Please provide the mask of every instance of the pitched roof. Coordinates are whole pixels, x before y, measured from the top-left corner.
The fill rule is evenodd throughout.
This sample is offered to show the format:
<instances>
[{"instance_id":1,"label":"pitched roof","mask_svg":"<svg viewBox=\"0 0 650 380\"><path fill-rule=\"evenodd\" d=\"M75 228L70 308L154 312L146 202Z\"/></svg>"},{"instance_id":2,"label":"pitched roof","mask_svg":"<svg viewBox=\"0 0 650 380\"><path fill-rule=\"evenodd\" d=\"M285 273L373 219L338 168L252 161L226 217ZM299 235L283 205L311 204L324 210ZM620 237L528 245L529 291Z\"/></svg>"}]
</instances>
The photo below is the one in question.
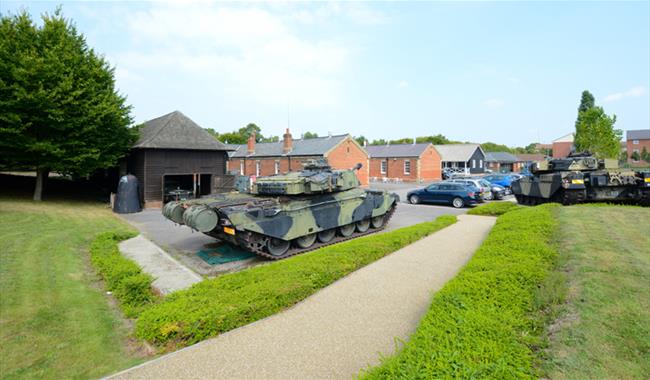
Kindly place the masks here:
<instances>
[{"instance_id":1,"label":"pitched roof","mask_svg":"<svg viewBox=\"0 0 650 380\"><path fill-rule=\"evenodd\" d=\"M521 161L525 162L538 161L542 161L546 158L544 154L517 154L517 158Z\"/></svg>"},{"instance_id":2,"label":"pitched roof","mask_svg":"<svg viewBox=\"0 0 650 380\"><path fill-rule=\"evenodd\" d=\"M225 145L217 140L204 129L178 110L173 112L145 122L140 129L140 137L133 147L134 148L171 149L214 150L229 150Z\"/></svg>"},{"instance_id":3,"label":"pitched roof","mask_svg":"<svg viewBox=\"0 0 650 380\"><path fill-rule=\"evenodd\" d=\"M486 156L486 161L488 162L511 163L518 162L519 160L516 156L510 153L506 152L488 152L484 155Z\"/></svg>"},{"instance_id":4,"label":"pitched roof","mask_svg":"<svg viewBox=\"0 0 650 380\"><path fill-rule=\"evenodd\" d=\"M574 141L575 133L574 134L573 132L553 140L553 143L560 142L572 142Z\"/></svg>"},{"instance_id":5,"label":"pitched roof","mask_svg":"<svg viewBox=\"0 0 650 380\"><path fill-rule=\"evenodd\" d=\"M469 161L472 156L477 149L481 149L479 144L445 144L443 145L434 145L435 148L439 153L441 157L441 161L456 162L465 162Z\"/></svg>"},{"instance_id":6,"label":"pitched roof","mask_svg":"<svg viewBox=\"0 0 650 380\"><path fill-rule=\"evenodd\" d=\"M640 130L628 130L626 134L626 139L629 140L646 140L650 139L650 129L644 129Z\"/></svg>"},{"instance_id":7,"label":"pitched roof","mask_svg":"<svg viewBox=\"0 0 650 380\"><path fill-rule=\"evenodd\" d=\"M306 139L293 139L292 142L293 149L287 154L283 154L283 141L267 143L255 143L255 152L252 154L248 154L246 144L239 145L237 149L229 155L234 158L257 157L290 156L300 156L323 155L350 136L348 133L343 135L329 136Z\"/></svg>"},{"instance_id":8,"label":"pitched roof","mask_svg":"<svg viewBox=\"0 0 650 380\"><path fill-rule=\"evenodd\" d=\"M402 157L419 157L432 143L420 143L418 144L407 144L385 145L373 145L367 146L364 148L368 151L370 158L379 158Z\"/></svg>"}]
</instances>

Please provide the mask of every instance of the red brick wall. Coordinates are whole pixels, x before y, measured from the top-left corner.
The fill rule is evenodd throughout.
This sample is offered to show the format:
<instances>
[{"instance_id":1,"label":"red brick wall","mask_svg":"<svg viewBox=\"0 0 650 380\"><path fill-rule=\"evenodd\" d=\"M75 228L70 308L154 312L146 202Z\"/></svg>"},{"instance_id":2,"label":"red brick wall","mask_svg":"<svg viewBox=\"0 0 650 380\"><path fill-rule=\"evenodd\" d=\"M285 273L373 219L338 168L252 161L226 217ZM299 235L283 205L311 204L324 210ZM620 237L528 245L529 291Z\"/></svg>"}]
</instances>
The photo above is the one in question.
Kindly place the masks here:
<instances>
[{"instance_id":1,"label":"red brick wall","mask_svg":"<svg viewBox=\"0 0 650 380\"><path fill-rule=\"evenodd\" d=\"M419 159L415 157L409 158L371 158L371 177L381 178L400 179L403 181L412 182L418 180L418 171ZM409 175L404 174L404 162L408 160L411 162L410 173ZM387 171L383 175L381 172L381 161L387 161Z\"/></svg>"},{"instance_id":2,"label":"red brick wall","mask_svg":"<svg viewBox=\"0 0 650 380\"><path fill-rule=\"evenodd\" d=\"M567 156L570 152L573 145L573 143L571 142L554 142L552 150L553 150L552 155L553 158L562 158Z\"/></svg>"},{"instance_id":3,"label":"red brick wall","mask_svg":"<svg viewBox=\"0 0 650 380\"><path fill-rule=\"evenodd\" d=\"M627 140L627 147L628 163L634 166L647 166L647 162L645 162L641 157L638 162L633 161L631 157L635 149L638 150L639 156L641 156L644 146L650 154L650 140L638 140L638 144L633 144L633 140Z\"/></svg>"},{"instance_id":4,"label":"red brick wall","mask_svg":"<svg viewBox=\"0 0 650 380\"><path fill-rule=\"evenodd\" d=\"M349 169L358 163L360 163L364 166L357 172L357 176L362 186L367 186L369 183L369 160L367 152L362 148L350 137L343 141L329 152L327 153L326 157L329 163L332 168L339 169Z\"/></svg>"},{"instance_id":5,"label":"red brick wall","mask_svg":"<svg viewBox=\"0 0 650 380\"><path fill-rule=\"evenodd\" d=\"M419 164L419 181L433 181L441 179L441 162L440 155L432 145L427 147L423 153L420 157Z\"/></svg>"}]
</instances>

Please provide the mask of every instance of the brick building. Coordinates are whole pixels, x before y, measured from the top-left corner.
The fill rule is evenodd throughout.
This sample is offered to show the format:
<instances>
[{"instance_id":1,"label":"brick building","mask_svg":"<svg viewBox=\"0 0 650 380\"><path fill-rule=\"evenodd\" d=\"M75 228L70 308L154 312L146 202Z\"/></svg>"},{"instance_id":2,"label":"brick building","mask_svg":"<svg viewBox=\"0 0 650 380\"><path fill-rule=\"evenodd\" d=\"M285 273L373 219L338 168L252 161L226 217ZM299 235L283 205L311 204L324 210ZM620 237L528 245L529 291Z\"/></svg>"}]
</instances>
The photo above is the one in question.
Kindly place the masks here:
<instances>
[{"instance_id":1,"label":"brick building","mask_svg":"<svg viewBox=\"0 0 650 380\"><path fill-rule=\"evenodd\" d=\"M304 160L310 159L325 158L333 169L350 169L359 162L364 166L356 173L363 187L369 184L368 153L348 134L307 139L293 139L288 128L281 141L269 143L255 143L255 137L251 136L246 145L231 145L235 150L229 154L230 158L228 165L228 171L236 171L243 175L254 176L264 176L302 170Z\"/></svg>"},{"instance_id":2,"label":"brick building","mask_svg":"<svg viewBox=\"0 0 650 380\"><path fill-rule=\"evenodd\" d=\"M560 158L567 157L569 153L570 153L575 149L574 145L574 141L575 133L570 133L557 139L553 140L552 145L552 158Z\"/></svg>"},{"instance_id":3,"label":"brick building","mask_svg":"<svg viewBox=\"0 0 650 380\"><path fill-rule=\"evenodd\" d=\"M485 154L479 144L446 144L442 145L434 145L434 147L439 154L441 159L441 166L445 168L463 169L466 173L476 174L483 173L485 172Z\"/></svg>"},{"instance_id":4,"label":"brick building","mask_svg":"<svg viewBox=\"0 0 650 380\"><path fill-rule=\"evenodd\" d=\"M650 154L650 129L645 129L643 130L628 130L626 133L626 143L628 162L632 165L648 165L641 157L644 148ZM639 160L634 160L632 156L634 152L637 152L639 156Z\"/></svg>"},{"instance_id":5,"label":"brick building","mask_svg":"<svg viewBox=\"0 0 650 380\"><path fill-rule=\"evenodd\" d=\"M486 168L491 170L494 172L519 172L523 167L523 162L516 156L510 153L506 152L489 152L485 154L486 160Z\"/></svg>"},{"instance_id":6,"label":"brick building","mask_svg":"<svg viewBox=\"0 0 650 380\"><path fill-rule=\"evenodd\" d=\"M370 157L370 178L380 178L397 179L408 182L421 182L439 180L441 179L441 165L440 156L434 147L431 143L415 144L379 145L365 147Z\"/></svg>"}]
</instances>

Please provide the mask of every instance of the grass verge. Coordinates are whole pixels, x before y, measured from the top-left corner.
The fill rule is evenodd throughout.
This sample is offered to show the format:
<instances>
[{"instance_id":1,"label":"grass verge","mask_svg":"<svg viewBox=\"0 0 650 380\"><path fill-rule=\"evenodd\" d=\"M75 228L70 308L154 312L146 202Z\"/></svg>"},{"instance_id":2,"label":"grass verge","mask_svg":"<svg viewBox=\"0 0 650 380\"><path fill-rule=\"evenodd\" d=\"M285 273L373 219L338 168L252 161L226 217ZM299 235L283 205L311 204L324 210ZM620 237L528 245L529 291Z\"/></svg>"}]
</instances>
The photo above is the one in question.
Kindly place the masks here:
<instances>
[{"instance_id":1,"label":"grass verge","mask_svg":"<svg viewBox=\"0 0 650 380\"><path fill-rule=\"evenodd\" d=\"M137 363L139 359L127 349L128 331L115 310L111 308L91 268L87 250L93 238L102 231L115 231L119 233L131 233L132 229L116 217L104 206L96 203L48 201L39 203L17 198L0 197L0 365L2 378L96 378Z\"/></svg>"},{"instance_id":2,"label":"grass verge","mask_svg":"<svg viewBox=\"0 0 650 380\"><path fill-rule=\"evenodd\" d=\"M97 236L90 247L91 260L104 279L107 287L119 301L122 309L126 316L133 318L138 316L143 310L157 300L158 296L153 293L151 285L153 279L150 275L143 273L140 267L133 261L123 256L119 251L118 242L133 237L135 233L124 233L106 232Z\"/></svg>"},{"instance_id":3,"label":"grass verge","mask_svg":"<svg viewBox=\"0 0 650 380\"><path fill-rule=\"evenodd\" d=\"M505 214L507 212L515 210L521 208L518 204L508 201L503 201L501 202L493 202L479 206L469 210L468 213L470 215L498 216Z\"/></svg>"},{"instance_id":4,"label":"grass verge","mask_svg":"<svg viewBox=\"0 0 650 380\"><path fill-rule=\"evenodd\" d=\"M162 302L144 311L137 320L136 335L169 349L186 346L274 314L298 302L340 278L394 251L456 222L456 216L444 215L431 222L427 222L390 232L368 236L337 244L281 261L222 276L196 284L189 289L173 293Z\"/></svg>"},{"instance_id":5,"label":"grass verge","mask_svg":"<svg viewBox=\"0 0 650 380\"><path fill-rule=\"evenodd\" d=\"M650 280L650 209L630 206L596 206L581 206L565 207L560 210L559 219L562 226L558 235L562 266L556 271L568 279L568 300L558 308L559 316L550 327L550 342L541 366L545 377L556 379L589 378L645 379L650 372L650 297L648 291Z\"/></svg>"},{"instance_id":6,"label":"grass verge","mask_svg":"<svg viewBox=\"0 0 650 380\"><path fill-rule=\"evenodd\" d=\"M558 205L549 204L541 206L521 209L501 215L494 228L471 260L454 279L449 282L434 296L429 310L410 339L396 355L384 359L381 365L362 373L363 378L532 378L537 376L534 350L542 343L544 334L544 322L539 317L539 311L545 299L539 295L539 290L548 274L552 271L557 254L551 240L556 226L555 214Z\"/></svg>"}]
</instances>

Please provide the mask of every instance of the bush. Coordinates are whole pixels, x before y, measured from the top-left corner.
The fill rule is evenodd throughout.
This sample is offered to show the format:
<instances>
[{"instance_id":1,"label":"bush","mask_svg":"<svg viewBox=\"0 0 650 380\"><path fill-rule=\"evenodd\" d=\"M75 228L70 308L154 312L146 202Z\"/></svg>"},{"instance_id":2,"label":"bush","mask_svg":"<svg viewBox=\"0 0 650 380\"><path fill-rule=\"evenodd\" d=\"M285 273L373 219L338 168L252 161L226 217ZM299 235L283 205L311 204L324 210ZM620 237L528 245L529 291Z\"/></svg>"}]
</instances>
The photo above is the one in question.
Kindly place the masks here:
<instances>
[{"instance_id":1,"label":"bush","mask_svg":"<svg viewBox=\"0 0 650 380\"><path fill-rule=\"evenodd\" d=\"M363 373L363 378L536 378L534 349L543 342L544 322L539 309L543 307L542 303L553 301L540 296L538 288L545 283L548 275L553 269L557 254L550 240L556 227L554 209L559 205L547 204L542 206L518 209L500 216L497 223L475 255L457 277L446 284L434 297L429 310L408 342L396 355L383 360L382 364Z\"/></svg>"},{"instance_id":2,"label":"bush","mask_svg":"<svg viewBox=\"0 0 650 380\"><path fill-rule=\"evenodd\" d=\"M521 208L518 204L512 202L506 201L501 202L494 202L482 205L474 208L468 211L468 215L478 215L497 216L505 214L507 212Z\"/></svg>"},{"instance_id":3,"label":"bush","mask_svg":"<svg viewBox=\"0 0 650 380\"><path fill-rule=\"evenodd\" d=\"M196 284L189 289L173 293L162 302L144 311L136 323L136 335L151 342L173 348L192 344L205 339L274 314L298 302L342 277L398 249L456 222L456 216L444 215L431 222L427 222L390 232L368 236L333 245L277 262L222 276Z\"/></svg>"},{"instance_id":4,"label":"bush","mask_svg":"<svg viewBox=\"0 0 650 380\"><path fill-rule=\"evenodd\" d=\"M151 288L152 277L143 273L137 264L121 255L117 245L119 241L134 237L131 233L122 234L107 232L99 235L92 243L90 249L91 261L105 281L107 287L119 301L123 311L129 317L136 317L147 306L154 302L156 298Z\"/></svg>"}]
</instances>

